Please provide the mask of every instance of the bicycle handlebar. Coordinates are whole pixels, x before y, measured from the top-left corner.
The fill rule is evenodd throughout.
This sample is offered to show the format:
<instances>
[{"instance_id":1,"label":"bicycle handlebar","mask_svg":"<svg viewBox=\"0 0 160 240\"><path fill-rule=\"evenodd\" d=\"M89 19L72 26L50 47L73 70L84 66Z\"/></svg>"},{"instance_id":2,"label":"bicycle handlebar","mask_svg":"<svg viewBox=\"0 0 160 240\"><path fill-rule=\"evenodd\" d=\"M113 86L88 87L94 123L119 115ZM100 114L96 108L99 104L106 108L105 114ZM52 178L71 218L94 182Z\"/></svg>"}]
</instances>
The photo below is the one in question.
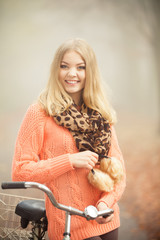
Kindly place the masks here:
<instances>
[{"instance_id":1,"label":"bicycle handlebar","mask_svg":"<svg viewBox=\"0 0 160 240\"><path fill-rule=\"evenodd\" d=\"M2 189L20 189L27 188L25 186L25 182L3 182L1 185Z\"/></svg>"},{"instance_id":2,"label":"bicycle handlebar","mask_svg":"<svg viewBox=\"0 0 160 240\"><path fill-rule=\"evenodd\" d=\"M88 220L95 219L100 216L106 217L113 213L114 212L113 209L109 209L101 211L98 211L97 208L91 205L87 207L86 207L84 211L79 210L72 207L63 205L57 202L53 194L49 188L42 184L35 182L3 182L1 185L2 189L21 189L32 188L36 188L41 190L46 193L46 194L49 198L52 204L57 208L68 212L72 215L78 215L82 217L84 217Z\"/></svg>"}]
</instances>

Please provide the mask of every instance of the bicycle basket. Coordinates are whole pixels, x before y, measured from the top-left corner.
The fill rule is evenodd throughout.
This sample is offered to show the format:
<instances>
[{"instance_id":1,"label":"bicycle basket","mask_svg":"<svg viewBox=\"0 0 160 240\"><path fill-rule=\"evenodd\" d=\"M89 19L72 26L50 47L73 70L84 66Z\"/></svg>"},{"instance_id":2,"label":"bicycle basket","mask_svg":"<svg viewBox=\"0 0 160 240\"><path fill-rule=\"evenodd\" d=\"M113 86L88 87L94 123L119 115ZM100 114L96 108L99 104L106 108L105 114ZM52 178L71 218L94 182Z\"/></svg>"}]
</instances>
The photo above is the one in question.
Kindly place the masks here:
<instances>
[{"instance_id":1,"label":"bicycle basket","mask_svg":"<svg viewBox=\"0 0 160 240\"><path fill-rule=\"evenodd\" d=\"M0 193L0 239L11 240L25 240L29 239L30 235L31 225L30 223L26 229L22 229L21 226L20 222L20 218L19 216L15 214L15 208L17 204L21 201L28 199L32 199L30 198L8 194L4 194Z\"/></svg>"}]
</instances>

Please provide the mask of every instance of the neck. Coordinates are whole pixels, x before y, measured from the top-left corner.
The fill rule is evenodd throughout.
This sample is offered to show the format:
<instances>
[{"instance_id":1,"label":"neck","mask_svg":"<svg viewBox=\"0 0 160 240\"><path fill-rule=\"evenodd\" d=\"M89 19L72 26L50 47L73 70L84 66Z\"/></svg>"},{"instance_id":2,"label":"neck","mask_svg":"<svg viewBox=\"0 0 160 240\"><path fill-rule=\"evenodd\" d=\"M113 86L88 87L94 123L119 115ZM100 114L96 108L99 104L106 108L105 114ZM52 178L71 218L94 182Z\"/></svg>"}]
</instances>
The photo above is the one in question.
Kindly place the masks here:
<instances>
[{"instance_id":1,"label":"neck","mask_svg":"<svg viewBox=\"0 0 160 240\"><path fill-rule=\"evenodd\" d=\"M71 96L74 102L77 106L81 106L81 105L83 101L82 95L78 96L77 95L75 96L73 95Z\"/></svg>"}]
</instances>

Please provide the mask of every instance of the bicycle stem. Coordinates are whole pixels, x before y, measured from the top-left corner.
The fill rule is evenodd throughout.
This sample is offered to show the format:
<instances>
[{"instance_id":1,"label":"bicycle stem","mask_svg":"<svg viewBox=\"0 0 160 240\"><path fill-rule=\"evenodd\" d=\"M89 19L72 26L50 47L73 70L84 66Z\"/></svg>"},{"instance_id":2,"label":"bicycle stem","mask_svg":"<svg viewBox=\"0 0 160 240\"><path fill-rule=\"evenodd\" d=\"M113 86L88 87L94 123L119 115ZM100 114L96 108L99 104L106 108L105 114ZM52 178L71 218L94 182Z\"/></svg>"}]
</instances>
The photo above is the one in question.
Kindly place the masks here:
<instances>
[{"instance_id":1,"label":"bicycle stem","mask_svg":"<svg viewBox=\"0 0 160 240\"><path fill-rule=\"evenodd\" d=\"M70 213L66 211L65 214L66 214L65 225L65 231L63 235L64 235L64 236L63 240L70 240L70 234L71 220L71 214Z\"/></svg>"}]
</instances>

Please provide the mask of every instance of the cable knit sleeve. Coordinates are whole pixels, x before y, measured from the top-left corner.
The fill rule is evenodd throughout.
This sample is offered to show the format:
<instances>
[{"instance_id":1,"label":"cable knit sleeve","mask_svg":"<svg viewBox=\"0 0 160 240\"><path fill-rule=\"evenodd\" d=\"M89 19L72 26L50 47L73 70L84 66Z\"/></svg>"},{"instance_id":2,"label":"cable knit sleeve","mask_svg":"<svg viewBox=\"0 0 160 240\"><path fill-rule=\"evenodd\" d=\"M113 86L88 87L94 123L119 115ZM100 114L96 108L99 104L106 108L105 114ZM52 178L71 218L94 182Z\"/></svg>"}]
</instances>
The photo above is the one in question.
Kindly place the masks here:
<instances>
[{"instance_id":1,"label":"cable knit sleeve","mask_svg":"<svg viewBox=\"0 0 160 240\"><path fill-rule=\"evenodd\" d=\"M25 116L19 131L17 139L16 144L13 162L12 169L12 177L13 181L35 181L41 183L45 183L49 182L54 179L66 172L72 170L73 168L69 160L69 153L63 154L59 156L47 159L41 160L39 159L39 155L43 146L44 142L44 131L46 122L48 118L45 113L38 104L32 104L29 108Z\"/></svg>"},{"instance_id":2,"label":"cable knit sleeve","mask_svg":"<svg viewBox=\"0 0 160 240\"><path fill-rule=\"evenodd\" d=\"M115 129L112 125L111 129L112 128L111 146L108 156L109 155L111 157L115 157L119 160L120 160L123 166L124 172L124 176L121 182L114 187L114 190L108 193L103 192L100 199L99 200L97 204L97 206L99 202L104 202L107 206L111 208L115 203L119 201L123 193L126 186L126 172L123 157L120 149L119 146L115 130Z\"/></svg>"}]
</instances>

